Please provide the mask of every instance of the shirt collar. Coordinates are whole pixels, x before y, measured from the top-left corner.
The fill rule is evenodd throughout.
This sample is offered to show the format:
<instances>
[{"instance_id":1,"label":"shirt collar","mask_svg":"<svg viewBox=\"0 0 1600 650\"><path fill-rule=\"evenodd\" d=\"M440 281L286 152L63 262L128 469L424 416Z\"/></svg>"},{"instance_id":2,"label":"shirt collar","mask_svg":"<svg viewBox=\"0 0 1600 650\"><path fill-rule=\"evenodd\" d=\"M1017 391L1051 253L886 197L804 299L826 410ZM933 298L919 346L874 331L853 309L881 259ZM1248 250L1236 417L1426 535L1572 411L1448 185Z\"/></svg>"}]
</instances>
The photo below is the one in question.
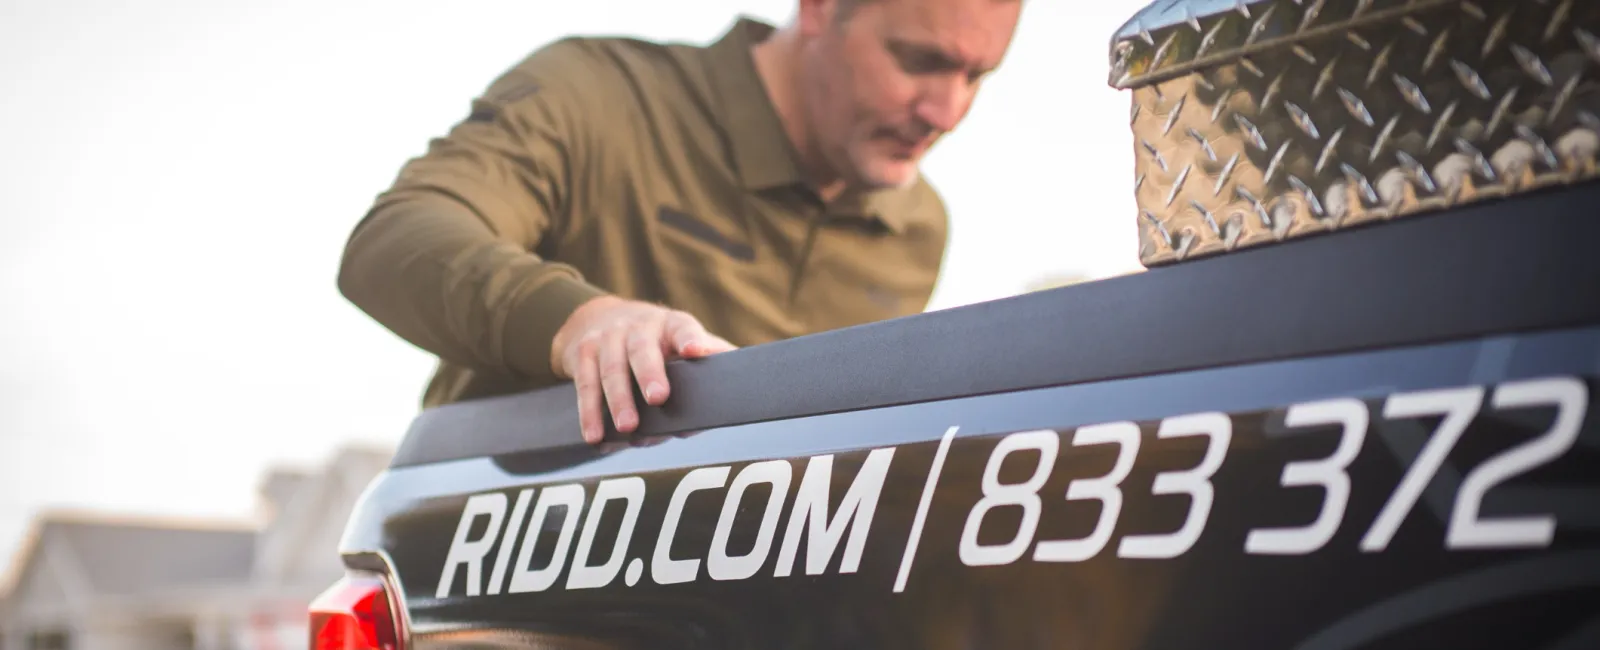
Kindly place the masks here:
<instances>
[{"instance_id":1,"label":"shirt collar","mask_svg":"<svg viewBox=\"0 0 1600 650\"><path fill-rule=\"evenodd\" d=\"M742 15L733 27L704 51L715 105L721 116L722 126L728 136L738 175L748 189L759 190L801 184L804 180L797 161L798 157L757 71L750 49L776 31L772 26Z\"/></svg>"},{"instance_id":2,"label":"shirt collar","mask_svg":"<svg viewBox=\"0 0 1600 650\"><path fill-rule=\"evenodd\" d=\"M925 213L924 207L916 203L916 194L914 188L884 189L869 191L848 191L833 202L828 208L830 213L879 221L891 232L897 234L904 233L910 221L917 215Z\"/></svg>"},{"instance_id":3,"label":"shirt collar","mask_svg":"<svg viewBox=\"0 0 1600 650\"><path fill-rule=\"evenodd\" d=\"M713 104L719 113L738 175L746 188L753 191L802 186L805 182L794 147L756 69L751 47L774 34L774 26L746 16L740 16L732 27L704 51ZM912 215L922 212L912 203L916 192L910 189L888 189L869 191L850 191L827 207L830 213L879 221L892 232L903 233Z\"/></svg>"}]
</instances>

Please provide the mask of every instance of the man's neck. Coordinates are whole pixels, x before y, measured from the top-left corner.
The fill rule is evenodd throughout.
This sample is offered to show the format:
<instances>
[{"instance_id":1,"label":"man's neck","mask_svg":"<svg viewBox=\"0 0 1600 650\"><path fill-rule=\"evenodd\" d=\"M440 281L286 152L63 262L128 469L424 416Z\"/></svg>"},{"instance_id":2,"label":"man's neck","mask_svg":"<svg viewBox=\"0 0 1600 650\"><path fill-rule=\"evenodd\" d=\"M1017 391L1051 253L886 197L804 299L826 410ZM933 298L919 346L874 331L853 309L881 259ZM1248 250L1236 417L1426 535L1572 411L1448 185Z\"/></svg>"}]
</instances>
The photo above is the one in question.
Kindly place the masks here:
<instances>
[{"instance_id":1,"label":"man's neck","mask_svg":"<svg viewBox=\"0 0 1600 650\"><path fill-rule=\"evenodd\" d=\"M824 202L830 202L843 193L846 183L830 170L814 146L812 137L806 128L807 123L805 109L798 90L798 48L797 35L791 27L775 31L769 38L752 47L752 54L757 72L784 128L786 136L798 155L801 169L808 183Z\"/></svg>"}]
</instances>

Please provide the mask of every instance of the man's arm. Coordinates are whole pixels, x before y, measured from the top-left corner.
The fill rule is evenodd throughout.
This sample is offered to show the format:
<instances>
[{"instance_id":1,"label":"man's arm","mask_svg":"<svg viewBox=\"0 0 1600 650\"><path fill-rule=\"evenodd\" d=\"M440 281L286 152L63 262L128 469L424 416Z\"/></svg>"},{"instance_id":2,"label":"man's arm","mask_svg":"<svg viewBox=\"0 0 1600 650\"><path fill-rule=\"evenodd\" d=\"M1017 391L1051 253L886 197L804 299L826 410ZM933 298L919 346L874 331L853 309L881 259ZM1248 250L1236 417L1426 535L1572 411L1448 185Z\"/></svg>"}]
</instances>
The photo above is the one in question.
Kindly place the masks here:
<instances>
[{"instance_id":1,"label":"man's arm","mask_svg":"<svg viewBox=\"0 0 1600 650\"><path fill-rule=\"evenodd\" d=\"M548 383L573 378L577 384L581 423L586 440L599 441L602 409L608 403L618 429L626 434L637 426L631 387L636 376L650 404L660 404L668 397L664 360L701 355L732 348L685 313L611 296L586 282L572 266L539 258L534 252L553 228L571 225L572 220L604 217L570 213L568 198L576 176L590 168L598 130L594 107L618 104L594 97L595 58L571 42L546 47L500 79L473 106L472 116L432 143L425 154L406 163L392 188L381 195L348 240L337 284L345 297L374 319L408 341L448 361L478 371Z\"/></svg>"},{"instance_id":2,"label":"man's arm","mask_svg":"<svg viewBox=\"0 0 1600 650\"><path fill-rule=\"evenodd\" d=\"M450 362L477 370L553 384L559 378L552 370L550 340L578 305L604 292L586 283L572 267L543 260L531 252L560 220L564 220L571 171L581 170L586 152L579 148L583 117L574 110L584 99L563 81L569 74L562 70L578 60L560 45L544 49L496 81L473 105L471 115L402 168L393 186L380 196L348 240L338 280L340 291L356 306L406 340Z\"/></svg>"}]
</instances>

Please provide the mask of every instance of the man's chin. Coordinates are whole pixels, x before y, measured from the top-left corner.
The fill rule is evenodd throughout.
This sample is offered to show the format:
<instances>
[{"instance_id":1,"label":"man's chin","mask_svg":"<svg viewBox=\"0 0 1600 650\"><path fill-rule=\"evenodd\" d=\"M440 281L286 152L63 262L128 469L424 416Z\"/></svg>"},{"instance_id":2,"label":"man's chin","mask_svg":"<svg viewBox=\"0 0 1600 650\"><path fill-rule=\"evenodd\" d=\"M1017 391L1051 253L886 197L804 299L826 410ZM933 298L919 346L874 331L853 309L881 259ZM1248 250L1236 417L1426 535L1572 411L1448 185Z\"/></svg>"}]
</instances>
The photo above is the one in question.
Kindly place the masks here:
<instances>
[{"instance_id":1,"label":"man's chin","mask_svg":"<svg viewBox=\"0 0 1600 650\"><path fill-rule=\"evenodd\" d=\"M863 185L875 190L900 189L905 189L915 184L919 177L919 169L916 161L895 161L891 162L880 162L864 170L862 177Z\"/></svg>"}]
</instances>

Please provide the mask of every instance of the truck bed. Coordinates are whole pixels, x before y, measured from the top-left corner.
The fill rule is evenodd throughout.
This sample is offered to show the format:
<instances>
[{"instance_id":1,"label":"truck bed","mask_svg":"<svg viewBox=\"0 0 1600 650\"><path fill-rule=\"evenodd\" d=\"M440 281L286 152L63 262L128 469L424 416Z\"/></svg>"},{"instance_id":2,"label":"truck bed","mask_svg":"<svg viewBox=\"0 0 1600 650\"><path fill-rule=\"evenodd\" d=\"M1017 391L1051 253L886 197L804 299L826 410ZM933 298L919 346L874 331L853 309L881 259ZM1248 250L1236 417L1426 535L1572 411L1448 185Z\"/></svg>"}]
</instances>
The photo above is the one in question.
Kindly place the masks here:
<instances>
[{"instance_id":1,"label":"truck bed","mask_svg":"<svg viewBox=\"0 0 1600 650\"><path fill-rule=\"evenodd\" d=\"M580 441L570 385L424 412L351 518L341 549L349 569L384 576L409 648L1240 648L1600 648L1600 429L1590 411L1600 364L1600 183L1583 183L977 305L783 341L671 366L672 404L643 412L640 435L591 448Z\"/></svg>"}]
</instances>

